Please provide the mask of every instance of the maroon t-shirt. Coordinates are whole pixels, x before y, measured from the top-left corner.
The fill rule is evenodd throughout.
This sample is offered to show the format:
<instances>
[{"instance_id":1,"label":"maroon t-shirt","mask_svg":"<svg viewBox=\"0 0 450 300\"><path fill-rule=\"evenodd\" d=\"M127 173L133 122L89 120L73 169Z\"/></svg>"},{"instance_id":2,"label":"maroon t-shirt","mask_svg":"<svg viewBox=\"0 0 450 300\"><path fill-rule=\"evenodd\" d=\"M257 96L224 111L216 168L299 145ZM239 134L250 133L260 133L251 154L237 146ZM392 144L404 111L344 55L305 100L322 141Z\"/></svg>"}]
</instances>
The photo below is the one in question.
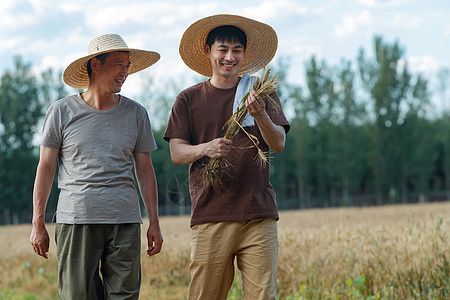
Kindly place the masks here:
<instances>
[{"instance_id":1,"label":"maroon t-shirt","mask_svg":"<svg viewBox=\"0 0 450 300\"><path fill-rule=\"evenodd\" d=\"M203 168L211 160L207 156L190 164L189 173L190 194L192 203L191 226L202 223L213 222L250 220L260 218L278 218L278 214L275 191L269 181L269 165L261 169L255 162L258 148L239 149L239 147L251 146L252 142L245 133L239 130L237 135L233 138L233 148L226 158L230 165L219 173L222 188L216 189L205 183L202 176ZM193 145L204 143L219 137L224 137L225 131L224 125L232 115L236 87L229 89L220 89L213 87L209 80L193 86L181 92L177 97L172 110L164 137L166 141L175 138L183 139ZM266 102L266 110L272 121L276 124L284 127L287 133L291 127L281 109L276 109ZM257 137L259 143L258 147L264 151L270 151L268 146L264 141L257 126L244 127L247 132ZM278 95L274 92L273 97L280 105Z\"/></svg>"}]
</instances>

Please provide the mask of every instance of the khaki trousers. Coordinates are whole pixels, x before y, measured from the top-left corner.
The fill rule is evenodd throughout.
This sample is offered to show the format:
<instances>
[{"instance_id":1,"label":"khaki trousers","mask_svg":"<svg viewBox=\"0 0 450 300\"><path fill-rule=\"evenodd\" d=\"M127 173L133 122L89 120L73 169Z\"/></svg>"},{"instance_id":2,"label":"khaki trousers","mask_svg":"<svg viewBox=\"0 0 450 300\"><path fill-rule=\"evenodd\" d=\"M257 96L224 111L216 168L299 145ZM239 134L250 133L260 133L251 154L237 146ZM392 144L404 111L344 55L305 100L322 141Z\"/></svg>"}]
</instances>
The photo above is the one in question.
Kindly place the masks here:
<instances>
[{"instance_id":1,"label":"khaki trousers","mask_svg":"<svg viewBox=\"0 0 450 300\"><path fill-rule=\"evenodd\" d=\"M241 271L243 299L276 299L276 288L278 245L277 224L275 219L267 218L238 222L230 222L208 223L193 226L191 230L192 237L191 244L191 262L190 266L191 278L188 295L188 299L196 299L215 300L226 299L234 278L234 261L236 257L237 268Z\"/></svg>"}]
</instances>

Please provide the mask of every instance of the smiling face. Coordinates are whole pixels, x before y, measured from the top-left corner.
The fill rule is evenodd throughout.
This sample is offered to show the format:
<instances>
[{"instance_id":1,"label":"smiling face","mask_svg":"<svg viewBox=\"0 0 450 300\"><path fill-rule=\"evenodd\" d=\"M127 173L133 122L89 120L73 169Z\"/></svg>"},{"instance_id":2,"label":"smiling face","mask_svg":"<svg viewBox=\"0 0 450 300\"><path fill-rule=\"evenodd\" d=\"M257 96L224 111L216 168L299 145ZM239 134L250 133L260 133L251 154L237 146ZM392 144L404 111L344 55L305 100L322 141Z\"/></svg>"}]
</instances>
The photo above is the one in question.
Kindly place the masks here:
<instances>
[{"instance_id":1,"label":"smiling face","mask_svg":"<svg viewBox=\"0 0 450 300\"><path fill-rule=\"evenodd\" d=\"M210 47L206 46L206 51L211 63L212 68L213 78L221 77L225 79L234 79L239 77L239 70L241 66L244 59L244 54L245 50L243 45L237 42L221 41L217 41Z\"/></svg>"},{"instance_id":2,"label":"smiling face","mask_svg":"<svg viewBox=\"0 0 450 300\"><path fill-rule=\"evenodd\" d=\"M111 93L119 93L129 73L130 61L128 52L110 52L103 63L99 60L94 58L91 65L94 76L91 79L91 84L94 83L99 86L103 89Z\"/></svg>"}]
</instances>

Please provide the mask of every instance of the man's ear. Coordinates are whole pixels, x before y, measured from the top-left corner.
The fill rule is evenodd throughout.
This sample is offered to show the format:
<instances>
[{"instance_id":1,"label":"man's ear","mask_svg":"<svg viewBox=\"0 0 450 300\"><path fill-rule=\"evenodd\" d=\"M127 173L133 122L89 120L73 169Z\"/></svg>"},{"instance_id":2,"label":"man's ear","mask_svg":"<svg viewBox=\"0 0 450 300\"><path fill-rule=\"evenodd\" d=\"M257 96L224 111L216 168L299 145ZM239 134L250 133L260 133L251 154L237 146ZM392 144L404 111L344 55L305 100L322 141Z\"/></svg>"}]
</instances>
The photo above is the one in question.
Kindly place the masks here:
<instances>
[{"instance_id":1,"label":"man's ear","mask_svg":"<svg viewBox=\"0 0 450 300\"><path fill-rule=\"evenodd\" d=\"M204 48L204 52L209 58L210 51L210 47L209 46L205 44Z\"/></svg>"},{"instance_id":2,"label":"man's ear","mask_svg":"<svg viewBox=\"0 0 450 300\"><path fill-rule=\"evenodd\" d=\"M101 64L100 60L99 60L95 57L90 60L91 68L92 72L97 72L99 65Z\"/></svg>"}]
</instances>

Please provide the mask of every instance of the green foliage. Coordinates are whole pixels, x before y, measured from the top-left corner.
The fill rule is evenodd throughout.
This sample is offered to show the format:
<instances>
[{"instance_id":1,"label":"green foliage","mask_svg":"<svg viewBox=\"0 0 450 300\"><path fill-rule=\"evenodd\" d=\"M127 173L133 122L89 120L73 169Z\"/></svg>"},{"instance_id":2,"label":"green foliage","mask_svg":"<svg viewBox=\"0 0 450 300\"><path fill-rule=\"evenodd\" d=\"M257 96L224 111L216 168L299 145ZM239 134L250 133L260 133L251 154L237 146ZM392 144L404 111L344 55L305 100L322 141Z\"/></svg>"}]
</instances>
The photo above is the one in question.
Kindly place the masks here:
<instances>
[{"instance_id":1,"label":"green foliage","mask_svg":"<svg viewBox=\"0 0 450 300\"><path fill-rule=\"evenodd\" d=\"M1 77L0 90L1 99L0 104L0 119L3 129L2 135L0 137L0 150L4 153L10 154L15 151L30 151L33 147L32 143L38 119L42 116L42 108L38 98L39 87L36 79L31 71L31 66L23 62L19 56L15 60L15 69L4 73Z\"/></svg>"},{"instance_id":2,"label":"green foliage","mask_svg":"<svg viewBox=\"0 0 450 300\"><path fill-rule=\"evenodd\" d=\"M438 75L437 94L442 103L440 110L433 111L430 105L431 93L428 80L420 74L413 74L405 62L405 52L398 42L387 43L380 37L374 37L374 57L368 57L362 48L355 64L344 59L334 67L313 56L305 63L305 86L295 85L286 81L290 65L289 58L282 57L271 68L280 80L279 91L280 99L291 126L283 152L271 156L271 181L277 192L279 209L338 206L367 205L419 201L425 201L435 195L450 200L450 121L449 90L450 70L443 69ZM42 126L43 115L50 104L68 93L61 79L61 74L50 69L37 76L33 75L30 65L17 56L13 69L0 75L0 224L13 221L3 216L16 215L19 222L30 220L32 187L38 158L37 136ZM188 166L176 166L171 162L169 144L162 139L169 115L177 94L187 85L170 78L158 81L148 77L143 94L136 100L144 104L149 113L158 149L151 154L157 177L161 214L190 214L190 205L187 186ZM55 184L48 203L47 220L52 216L56 208L58 191Z\"/></svg>"},{"instance_id":3,"label":"green foliage","mask_svg":"<svg viewBox=\"0 0 450 300\"><path fill-rule=\"evenodd\" d=\"M34 154L33 138L36 132L38 122L42 115L42 106L39 100L39 88L37 80L31 71L31 66L23 62L19 56L15 60L14 70L5 72L1 77L0 90L0 120L1 124L0 139L0 163L2 167L0 169L0 209L9 211L16 215L22 215L31 210L30 196L32 191L33 175L37 160Z\"/></svg>"},{"instance_id":4,"label":"green foliage","mask_svg":"<svg viewBox=\"0 0 450 300\"><path fill-rule=\"evenodd\" d=\"M231 287L228 294L227 299L228 300L237 300L242 299L242 279L241 274L242 273L238 272L234 279Z\"/></svg>"},{"instance_id":5,"label":"green foliage","mask_svg":"<svg viewBox=\"0 0 450 300\"><path fill-rule=\"evenodd\" d=\"M39 299L35 294L31 293L27 293L22 295L18 295L14 290L10 289L3 289L5 290L0 290L0 299L7 300L39 300Z\"/></svg>"},{"instance_id":6,"label":"green foliage","mask_svg":"<svg viewBox=\"0 0 450 300\"><path fill-rule=\"evenodd\" d=\"M288 135L285 150L274 158L272 180L277 191L280 208L301 207L316 207L383 204L416 201L425 201L433 188L437 192L450 189L450 169L447 163L450 156L450 142L447 126L438 119L430 119L430 94L427 81L420 75L412 75L404 61L404 51L397 42L391 44L384 42L381 37L374 37L374 58L368 58L362 49L358 58L358 74L353 68L351 62L343 60L339 66L329 67L325 61L319 61L313 56L306 64L306 89L291 89L287 96L285 111L295 110L295 115L290 117L291 131ZM447 87L449 78L443 71L441 88ZM289 90L289 86L282 83L283 90ZM444 93L444 98L448 103L448 95Z\"/></svg>"},{"instance_id":7,"label":"green foliage","mask_svg":"<svg viewBox=\"0 0 450 300\"><path fill-rule=\"evenodd\" d=\"M31 199L34 176L38 160L38 153L35 139L36 133L40 130L42 118L49 104L65 94L64 84L59 80L60 76L50 69L44 72L40 78L34 75L29 64L24 62L21 57L15 57L13 70L6 71L0 78L0 198L0 211L7 217L11 214L17 217L15 221L23 222L31 219ZM51 200L51 204L55 204L54 193ZM4 219L2 223L8 223L14 221Z\"/></svg>"},{"instance_id":8,"label":"green foliage","mask_svg":"<svg viewBox=\"0 0 450 300\"><path fill-rule=\"evenodd\" d=\"M424 193L427 189L427 180L433 171L433 165L435 149L433 138L421 142L419 136L426 132L422 127L425 122L424 115L424 109L429 102L428 83L419 75L414 83L413 76L403 62L403 51L397 42L390 44L385 43L381 37L375 37L375 58L371 60L366 58L362 49L358 58L361 79L370 97L371 105L374 115L374 123L371 130L371 134L373 151L371 155L371 164L373 171L375 192L377 197L377 204L390 203L405 202L407 196L405 192L409 184L413 184L417 193ZM416 171L415 166L424 164L429 167L425 170L419 167L424 173ZM423 144L425 148L419 149L415 147L419 141Z\"/></svg>"},{"instance_id":9,"label":"green foliage","mask_svg":"<svg viewBox=\"0 0 450 300\"><path fill-rule=\"evenodd\" d=\"M176 96L182 88L180 83L178 83L172 79L166 79L157 86L153 78L148 78L146 84L149 88L143 93L139 100L148 110L149 115L155 140L157 144L158 150L151 152L152 160L157 178L158 190L158 194L160 201L160 213L164 215L175 215L179 214L184 215L190 213L190 201L187 178L188 170L188 165L176 166L171 161L169 143L163 140L166 125Z\"/></svg>"}]
</instances>

